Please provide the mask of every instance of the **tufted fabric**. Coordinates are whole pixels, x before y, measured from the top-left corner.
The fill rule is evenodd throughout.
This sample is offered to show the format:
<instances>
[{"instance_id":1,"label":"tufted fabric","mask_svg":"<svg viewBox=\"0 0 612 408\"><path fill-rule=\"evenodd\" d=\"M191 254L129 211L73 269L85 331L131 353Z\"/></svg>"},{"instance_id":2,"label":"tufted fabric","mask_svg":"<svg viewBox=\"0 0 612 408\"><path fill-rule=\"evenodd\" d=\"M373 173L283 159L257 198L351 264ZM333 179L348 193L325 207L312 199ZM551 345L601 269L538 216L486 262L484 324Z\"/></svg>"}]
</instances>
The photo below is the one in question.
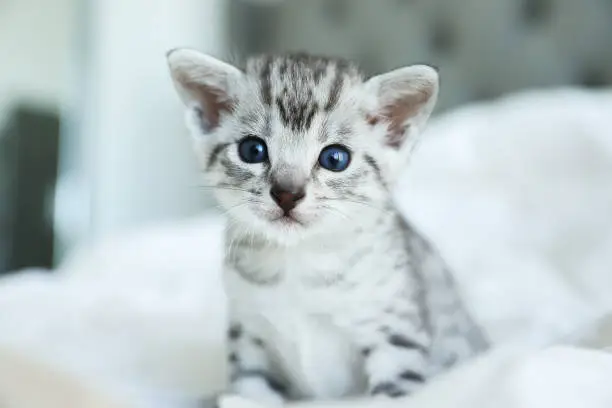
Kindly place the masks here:
<instances>
[{"instance_id":1,"label":"tufted fabric","mask_svg":"<svg viewBox=\"0 0 612 408\"><path fill-rule=\"evenodd\" d=\"M275 50L300 50L342 56L358 60L370 74L414 62L427 62L440 67L443 80L440 110L471 100L491 98L518 89L572 84L590 86L612 85L612 0L326 0L259 2L236 1L236 9L248 10L248 16L234 29L232 43L245 53Z\"/></svg>"}]
</instances>

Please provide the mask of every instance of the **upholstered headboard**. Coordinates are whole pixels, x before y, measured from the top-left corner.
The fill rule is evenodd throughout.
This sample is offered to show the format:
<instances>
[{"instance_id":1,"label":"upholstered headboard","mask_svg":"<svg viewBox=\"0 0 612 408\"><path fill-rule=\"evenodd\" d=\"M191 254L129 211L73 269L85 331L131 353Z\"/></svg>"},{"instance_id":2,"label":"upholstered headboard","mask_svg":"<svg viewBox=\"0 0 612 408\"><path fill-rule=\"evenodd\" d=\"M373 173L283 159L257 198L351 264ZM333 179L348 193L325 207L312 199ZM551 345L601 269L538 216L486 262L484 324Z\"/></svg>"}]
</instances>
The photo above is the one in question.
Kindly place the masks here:
<instances>
[{"instance_id":1,"label":"upholstered headboard","mask_svg":"<svg viewBox=\"0 0 612 408\"><path fill-rule=\"evenodd\" d=\"M297 0L233 0L231 18L231 47L241 53L281 50L302 50L348 57L359 61L367 71L372 73L414 62L428 62L440 67L444 83L439 106L444 109L466 101L488 98L527 87L545 87L571 84L591 86L612 85L612 0Z\"/></svg>"}]
</instances>

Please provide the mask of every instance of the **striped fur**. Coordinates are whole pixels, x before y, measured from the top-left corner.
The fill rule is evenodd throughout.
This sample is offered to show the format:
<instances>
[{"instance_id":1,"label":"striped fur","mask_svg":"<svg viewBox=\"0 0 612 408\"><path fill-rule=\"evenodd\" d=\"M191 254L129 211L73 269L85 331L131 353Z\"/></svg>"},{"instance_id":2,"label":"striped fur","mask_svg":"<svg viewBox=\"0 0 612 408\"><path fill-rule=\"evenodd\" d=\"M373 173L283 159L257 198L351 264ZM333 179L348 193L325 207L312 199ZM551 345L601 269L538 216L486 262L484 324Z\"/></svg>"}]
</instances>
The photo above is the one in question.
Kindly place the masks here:
<instances>
[{"instance_id":1,"label":"striped fur","mask_svg":"<svg viewBox=\"0 0 612 408\"><path fill-rule=\"evenodd\" d=\"M349 61L302 54L266 55L248 60L244 71L193 51L180 51L169 54L170 65L179 91L188 106L188 123L208 182L231 221L227 230L226 285L231 307L232 327L228 336L233 391L270 404L281 404L285 399L326 398L363 394L397 397L413 393L431 377L487 348L486 340L463 305L451 275L433 247L403 219L393 205L392 190L432 110L437 94L437 72L424 66L402 68L368 79ZM325 170L317 160L324 148L339 144L350 150L351 162L344 172ZM261 138L267 147L268 159L258 163L244 163L237 152L241 140L247 136ZM288 216L272 199L271 187L284 185L306 193Z\"/></svg>"}]
</instances>

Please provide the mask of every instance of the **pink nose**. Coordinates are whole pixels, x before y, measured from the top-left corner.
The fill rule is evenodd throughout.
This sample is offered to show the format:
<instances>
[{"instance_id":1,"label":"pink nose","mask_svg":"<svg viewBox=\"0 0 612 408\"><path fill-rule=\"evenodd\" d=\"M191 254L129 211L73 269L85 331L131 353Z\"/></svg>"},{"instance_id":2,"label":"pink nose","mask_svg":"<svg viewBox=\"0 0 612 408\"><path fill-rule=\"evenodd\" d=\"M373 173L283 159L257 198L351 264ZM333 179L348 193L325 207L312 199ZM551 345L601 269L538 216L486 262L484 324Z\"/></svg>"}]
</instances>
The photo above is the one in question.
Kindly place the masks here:
<instances>
[{"instance_id":1,"label":"pink nose","mask_svg":"<svg viewBox=\"0 0 612 408\"><path fill-rule=\"evenodd\" d=\"M299 201L305 197L305 193L302 188L296 189L289 189L279 185L275 183L272 187L270 191L271 196L277 204L284 212L285 214L289 213L292 209L296 207Z\"/></svg>"}]
</instances>

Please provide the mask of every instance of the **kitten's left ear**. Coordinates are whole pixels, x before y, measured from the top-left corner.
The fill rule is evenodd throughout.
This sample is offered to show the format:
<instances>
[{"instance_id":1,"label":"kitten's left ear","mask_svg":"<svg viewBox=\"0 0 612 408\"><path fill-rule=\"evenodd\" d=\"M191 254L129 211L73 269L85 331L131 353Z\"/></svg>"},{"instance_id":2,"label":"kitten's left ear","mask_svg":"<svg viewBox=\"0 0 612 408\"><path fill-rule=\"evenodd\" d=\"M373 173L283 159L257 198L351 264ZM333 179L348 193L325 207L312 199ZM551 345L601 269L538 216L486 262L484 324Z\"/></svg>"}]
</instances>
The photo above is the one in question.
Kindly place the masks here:
<instances>
[{"instance_id":1,"label":"kitten's left ear","mask_svg":"<svg viewBox=\"0 0 612 408\"><path fill-rule=\"evenodd\" d=\"M432 112L436 102L439 88L439 76L437 70L427 65L415 65L394 70L371 78L365 83L367 91L375 93L378 102L375 112L370 113L368 119L370 123L375 124L381 121L387 123L388 129L386 144L396 149L402 148L408 138L415 136L422 130Z\"/></svg>"}]
</instances>

